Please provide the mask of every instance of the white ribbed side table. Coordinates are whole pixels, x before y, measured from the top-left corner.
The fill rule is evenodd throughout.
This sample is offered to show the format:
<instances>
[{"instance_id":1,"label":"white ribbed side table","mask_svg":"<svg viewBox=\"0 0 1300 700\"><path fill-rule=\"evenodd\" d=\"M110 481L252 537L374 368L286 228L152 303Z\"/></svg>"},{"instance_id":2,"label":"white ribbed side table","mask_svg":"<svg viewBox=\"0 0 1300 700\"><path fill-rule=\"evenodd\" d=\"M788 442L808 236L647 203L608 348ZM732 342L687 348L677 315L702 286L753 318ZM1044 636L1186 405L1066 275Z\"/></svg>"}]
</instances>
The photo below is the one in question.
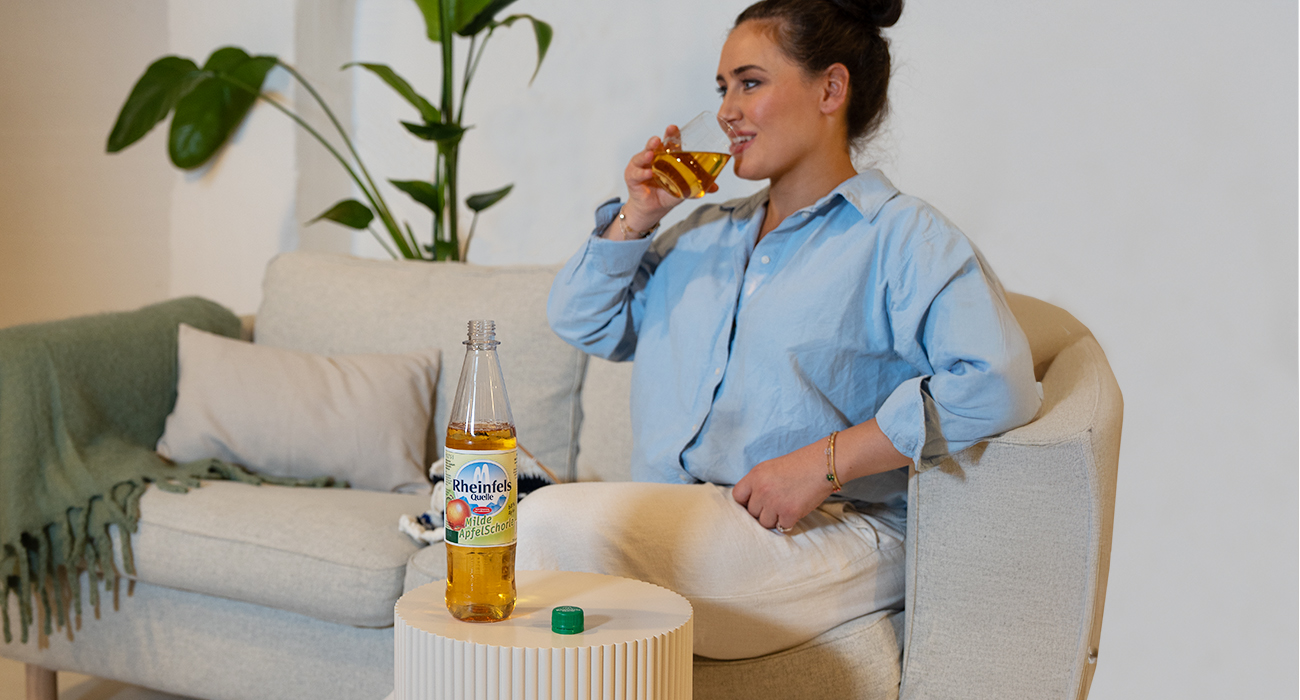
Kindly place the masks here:
<instances>
[{"instance_id":1,"label":"white ribbed side table","mask_svg":"<svg viewBox=\"0 0 1300 700\"><path fill-rule=\"evenodd\" d=\"M586 573L519 570L516 580L518 602L510 619L495 623L467 623L452 618L445 606L445 580L424 585L403 595L395 606L395 700L548 700L686 700L692 697L693 610L685 598L660 586L624 578ZM585 632L566 636L551 631L551 609L568 604L584 608Z\"/></svg>"}]
</instances>

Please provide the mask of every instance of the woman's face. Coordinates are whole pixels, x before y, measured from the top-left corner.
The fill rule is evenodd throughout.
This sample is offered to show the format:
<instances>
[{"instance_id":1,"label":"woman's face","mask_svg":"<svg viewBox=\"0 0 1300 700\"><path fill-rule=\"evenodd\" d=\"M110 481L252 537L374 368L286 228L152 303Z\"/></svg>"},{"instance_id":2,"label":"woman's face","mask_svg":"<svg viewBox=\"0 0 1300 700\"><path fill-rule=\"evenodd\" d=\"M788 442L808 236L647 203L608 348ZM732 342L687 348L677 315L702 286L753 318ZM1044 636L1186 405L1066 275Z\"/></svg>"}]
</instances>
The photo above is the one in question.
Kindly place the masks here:
<instances>
[{"instance_id":1,"label":"woman's face","mask_svg":"<svg viewBox=\"0 0 1300 700\"><path fill-rule=\"evenodd\" d=\"M733 28L720 55L717 79L723 101L718 113L746 141L732 148L734 173L740 178L754 180L777 178L793 170L811 153L824 146L825 117L819 108L823 92L820 82L810 78L780 48L762 23L750 21Z\"/></svg>"}]
</instances>

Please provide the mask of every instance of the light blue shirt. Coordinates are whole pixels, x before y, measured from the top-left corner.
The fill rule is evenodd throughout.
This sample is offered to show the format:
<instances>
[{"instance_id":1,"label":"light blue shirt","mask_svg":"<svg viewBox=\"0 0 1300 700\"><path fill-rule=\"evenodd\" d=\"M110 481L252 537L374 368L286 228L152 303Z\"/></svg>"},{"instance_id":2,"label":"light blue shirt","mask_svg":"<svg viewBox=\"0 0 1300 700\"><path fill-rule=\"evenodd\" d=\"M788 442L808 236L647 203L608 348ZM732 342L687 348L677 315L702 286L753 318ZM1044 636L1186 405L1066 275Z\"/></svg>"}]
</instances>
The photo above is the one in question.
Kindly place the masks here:
<instances>
[{"instance_id":1,"label":"light blue shirt","mask_svg":"<svg viewBox=\"0 0 1300 700\"><path fill-rule=\"evenodd\" d=\"M652 241L609 241L598 236L618 213L615 199L599 207L595 231L555 279L547 306L551 327L564 339L587 353L613 360L635 360L632 389L632 476L645 482L734 484L757 464L826 438L827 434L874 418L895 447L923 468L956 451L1032 420L1040 403L1026 338L1007 306L1002 287L972 243L951 223L925 202L902 194L874 169L846 181L811 206L794 213L755 244L767 202L766 189L746 199L704 206ZM896 515L905 508L907 471L903 469L850 481L843 493L854 500L882 504Z\"/></svg>"}]
</instances>

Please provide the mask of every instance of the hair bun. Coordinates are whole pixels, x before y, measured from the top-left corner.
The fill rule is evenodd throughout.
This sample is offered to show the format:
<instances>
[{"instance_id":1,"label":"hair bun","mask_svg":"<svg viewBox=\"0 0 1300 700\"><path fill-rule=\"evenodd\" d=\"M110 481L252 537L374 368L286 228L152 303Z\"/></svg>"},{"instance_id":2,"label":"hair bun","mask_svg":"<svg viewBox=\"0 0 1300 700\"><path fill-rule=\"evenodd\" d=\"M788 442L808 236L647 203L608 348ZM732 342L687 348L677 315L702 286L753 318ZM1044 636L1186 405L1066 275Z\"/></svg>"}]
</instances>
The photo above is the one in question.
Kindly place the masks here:
<instances>
[{"instance_id":1,"label":"hair bun","mask_svg":"<svg viewBox=\"0 0 1300 700\"><path fill-rule=\"evenodd\" d=\"M903 0L831 0L832 3L858 20L879 28L892 27L900 18L903 7Z\"/></svg>"}]
</instances>

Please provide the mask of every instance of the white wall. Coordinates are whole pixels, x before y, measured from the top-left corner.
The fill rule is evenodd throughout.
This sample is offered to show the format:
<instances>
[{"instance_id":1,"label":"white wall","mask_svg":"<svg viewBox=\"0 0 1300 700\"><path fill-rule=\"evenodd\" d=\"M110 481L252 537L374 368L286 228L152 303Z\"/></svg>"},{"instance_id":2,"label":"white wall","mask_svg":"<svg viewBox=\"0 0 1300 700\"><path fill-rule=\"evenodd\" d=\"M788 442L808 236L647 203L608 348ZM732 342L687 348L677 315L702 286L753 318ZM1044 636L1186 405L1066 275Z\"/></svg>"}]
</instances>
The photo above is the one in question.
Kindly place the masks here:
<instances>
[{"instance_id":1,"label":"white wall","mask_svg":"<svg viewBox=\"0 0 1300 700\"><path fill-rule=\"evenodd\" d=\"M242 0L217 4L195 0L116 0L112 3L24 0L0 3L0 327L94 312L128 309L175 296L199 293L245 314L256 310L264 265L276 252L297 248L297 223L294 216L295 156L293 124L264 105L259 105L233 139L236 146L223 152L208 166L187 174L176 171L166 159L166 122L128 149L113 156L104 152L107 136L132 86L152 60L170 52L191 57L201 64L212 50L228 43L293 60L294 0ZM275 71L267 82L273 90L289 87L284 72Z\"/></svg>"},{"instance_id":2,"label":"white wall","mask_svg":"<svg viewBox=\"0 0 1300 700\"><path fill-rule=\"evenodd\" d=\"M104 153L106 140L125 95L150 61L166 52L166 0L121 0L111 6L67 0L39 2L0 2L0 327L79 314L135 307L167 297L170 282L168 220L171 184L176 177L161 153L166 141L153 135L129 151L111 157Z\"/></svg>"},{"instance_id":3,"label":"white wall","mask_svg":"<svg viewBox=\"0 0 1300 700\"><path fill-rule=\"evenodd\" d=\"M172 190L170 216L170 296L201 295L217 301L240 313L254 313L261 298L260 285L266 263L278 252L297 248L295 144L295 124L268 105L256 104L232 141L232 146L221 151L209 164L179 177ZM253 54L271 53L292 64L294 60L294 0L225 0L219 4L202 0L169 0L169 50L202 64L214 49L233 44ZM263 88L294 98L288 75L280 69L271 71Z\"/></svg>"},{"instance_id":4,"label":"white wall","mask_svg":"<svg viewBox=\"0 0 1300 700\"><path fill-rule=\"evenodd\" d=\"M884 166L899 186L937 204L981 245L1008 287L1060 304L1092 328L1108 355L1126 399L1110 581L1094 698L1297 697L1297 267L1297 10L1294 2L1209 3L1151 0L1123 5L1061 0L999 3L914 2L893 34L899 64L894 93L896 112Z\"/></svg>"},{"instance_id":5,"label":"white wall","mask_svg":"<svg viewBox=\"0 0 1300 700\"><path fill-rule=\"evenodd\" d=\"M1107 352L1127 400L1114 543L1101 655L1092 698L1296 697L1297 693L1297 328L1297 8L1281 0L1232 4L1163 0L1117 5L1074 0L986 3L916 0L895 29L894 119L873 154L897 185L936 204L980 245L1009 287L1058 303L1092 328ZM217 166L195 177L168 174L158 134L117 157L98 155L117 108L147 61L168 50L199 56L226 42L292 56L296 3L239 1L226 15L197 0L167 0L166 38L156 29L95 34L74 2L38 3L50 13L17 25L37 3L0 2L0 323L128 306L178 293L205 293L243 312L255 308L262 266L275 251L295 246L293 132L282 117L261 105ZM530 88L535 45L525 24L495 36L470 98L462 175L465 195L515 182L515 191L483 217L469 259L482 263L559 262L587 235L595 203L619 193L623 164L651 133L717 104L712 79L725 30L746 2L519 1L510 10L536 13L557 28L551 54ZM390 64L432 97L437 92L437 57L409 0L357 0L353 56ZM429 177L433 150L396 125L411 110L368 76L357 76L354 115L359 144L377 177ZM75 114L56 99L28 104L12 96L49 95L84 64L128 77ZM72 156L41 133L76 118L85 143ZM428 229L421 211L395 192L390 200L421 232ZM54 38L72 36L72 59L45 59ZM61 190L64 172L86 176L86 195ZM726 197L757 189L729 174L720 181ZM161 205L152 198L160 183L171 192ZM383 255L357 236L357 252Z\"/></svg>"}]
</instances>

